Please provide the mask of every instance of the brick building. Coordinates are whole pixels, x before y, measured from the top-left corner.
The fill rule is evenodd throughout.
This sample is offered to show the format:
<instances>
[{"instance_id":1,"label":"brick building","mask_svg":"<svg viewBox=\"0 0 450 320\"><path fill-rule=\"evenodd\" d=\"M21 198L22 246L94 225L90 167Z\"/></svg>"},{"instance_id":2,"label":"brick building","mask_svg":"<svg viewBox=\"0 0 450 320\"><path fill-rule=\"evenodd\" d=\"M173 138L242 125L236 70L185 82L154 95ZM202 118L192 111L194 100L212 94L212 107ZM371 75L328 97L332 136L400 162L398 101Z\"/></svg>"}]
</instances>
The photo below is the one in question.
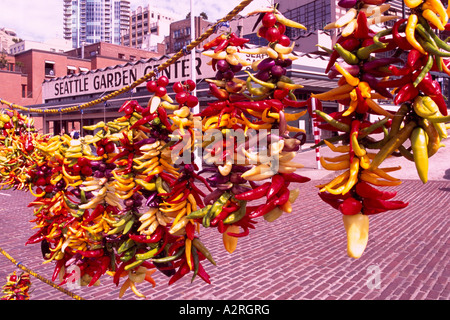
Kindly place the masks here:
<instances>
[{"instance_id":1,"label":"brick building","mask_svg":"<svg viewBox=\"0 0 450 320\"><path fill-rule=\"evenodd\" d=\"M43 103L42 90L42 83L46 80L57 79L63 77L71 76L87 72L94 69L103 69L112 66L124 64L130 61L134 61L151 58L159 55L155 53L112 44L108 43L100 42L80 48L63 53L53 52L34 49L29 50L13 55L3 54L0 63L0 98L13 103L24 106L38 106ZM38 117L36 120L36 125L37 129L42 129L42 118Z\"/></svg>"},{"instance_id":2,"label":"brick building","mask_svg":"<svg viewBox=\"0 0 450 320\"><path fill-rule=\"evenodd\" d=\"M144 7L138 6L137 9L132 12L129 18L129 24L128 29L123 31L121 37L121 45L162 53L163 54L162 50L165 50L164 45L165 36L169 34L171 23L182 18L174 13L152 7L150 4ZM158 48L158 46L162 46L162 48Z\"/></svg>"},{"instance_id":3,"label":"brick building","mask_svg":"<svg viewBox=\"0 0 450 320\"><path fill-rule=\"evenodd\" d=\"M191 19L187 19L176 21L170 24L170 35L165 39L167 53L173 53L177 52L187 45L191 42ZM195 31L195 39L205 32L213 23L207 21L200 17L194 17Z\"/></svg>"}]
</instances>

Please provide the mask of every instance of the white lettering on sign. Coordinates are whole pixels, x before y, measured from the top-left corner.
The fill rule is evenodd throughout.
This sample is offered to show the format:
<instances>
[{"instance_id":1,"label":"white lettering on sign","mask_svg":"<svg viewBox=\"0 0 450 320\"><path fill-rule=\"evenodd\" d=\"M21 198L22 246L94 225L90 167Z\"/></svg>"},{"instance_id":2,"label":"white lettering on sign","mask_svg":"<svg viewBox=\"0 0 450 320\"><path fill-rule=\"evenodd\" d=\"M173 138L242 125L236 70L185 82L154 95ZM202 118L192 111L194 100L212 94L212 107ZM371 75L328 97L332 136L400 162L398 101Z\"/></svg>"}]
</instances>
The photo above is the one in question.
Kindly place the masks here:
<instances>
[{"instance_id":1,"label":"white lettering on sign","mask_svg":"<svg viewBox=\"0 0 450 320\"><path fill-rule=\"evenodd\" d=\"M47 81L42 84L42 96L44 101L51 99L68 97L91 94L100 94L106 91L115 91L133 83L137 80L155 69L167 60L167 58L159 60L151 60L148 62L127 65L123 67L119 66L105 70L99 70L95 72L65 77ZM160 72L160 75L166 75L171 83L188 80L191 76L190 54L180 59ZM207 63L212 59L198 53L196 57L195 71L197 79L212 78L216 75L212 67ZM243 55L243 59L250 62L257 60L263 59L267 56L259 55ZM139 86L146 86L144 83Z\"/></svg>"}]
</instances>

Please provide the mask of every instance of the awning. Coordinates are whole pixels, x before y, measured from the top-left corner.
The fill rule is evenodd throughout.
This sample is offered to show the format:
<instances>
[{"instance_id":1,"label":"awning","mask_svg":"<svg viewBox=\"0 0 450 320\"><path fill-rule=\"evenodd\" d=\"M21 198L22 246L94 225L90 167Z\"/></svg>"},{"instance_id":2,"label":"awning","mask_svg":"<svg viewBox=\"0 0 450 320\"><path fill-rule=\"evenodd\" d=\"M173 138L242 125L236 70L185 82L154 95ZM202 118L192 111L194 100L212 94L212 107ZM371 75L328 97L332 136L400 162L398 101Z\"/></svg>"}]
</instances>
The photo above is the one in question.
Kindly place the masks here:
<instances>
[{"instance_id":1,"label":"awning","mask_svg":"<svg viewBox=\"0 0 450 320\"><path fill-rule=\"evenodd\" d=\"M45 63L48 64L55 64L55 62L53 61L45 60Z\"/></svg>"},{"instance_id":2,"label":"awning","mask_svg":"<svg viewBox=\"0 0 450 320\"><path fill-rule=\"evenodd\" d=\"M76 71L77 68L73 66L67 66L67 69Z\"/></svg>"},{"instance_id":3,"label":"awning","mask_svg":"<svg viewBox=\"0 0 450 320\"><path fill-rule=\"evenodd\" d=\"M87 72L90 70L88 69L83 67L79 67L79 70L82 72Z\"/></svg>"}]
</instances>

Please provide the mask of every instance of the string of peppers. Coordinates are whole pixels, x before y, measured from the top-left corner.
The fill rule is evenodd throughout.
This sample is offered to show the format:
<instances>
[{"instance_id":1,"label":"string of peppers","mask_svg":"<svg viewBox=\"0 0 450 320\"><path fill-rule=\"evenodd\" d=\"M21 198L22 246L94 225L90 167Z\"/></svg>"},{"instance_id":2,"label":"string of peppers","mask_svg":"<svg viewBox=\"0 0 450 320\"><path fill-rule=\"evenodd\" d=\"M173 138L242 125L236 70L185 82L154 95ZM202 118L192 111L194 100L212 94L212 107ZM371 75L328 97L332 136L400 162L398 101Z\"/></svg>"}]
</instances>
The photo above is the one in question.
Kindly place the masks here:
<instances>
[{"instance_id":1,"label":"string of peppers","mask_svg":"<svg viewBox=\"0 0 450 320\"><path fill-rule=\"evenodd\" d=\"M210 65L217 72L215 79L208 79L210 94L216 99L197 115L189 110L199 102L191 93L195 88L195 82L174 83L175 101L167 95L168 79L164 76L147 81L147 90L153 94L146 107L129 100L118 110L124 115L112 121L84 127L93 134L75 140L66 135L52 137L35 133L31 120L9 109L2 116L3 127L0 143L0 183L4 186L22 190L27 188L37 197L28 207L33 207L37 232L28 239L27 244L40 243L45 263L55 262L53 282L59 277L62 284L74 280L74 265L80 270L80 285L98 285L101 277L108 273L119 288L121 298L129 287L139 297L145 298L136 285L145 281L155 285L152 275L157 270L168 276L170 285L191 272L193 281L197 276L209 284L211 280L201 262L205 260L216 266L214 259L199 237L200 228L216 228L222 235L225 249L231 253L236 249L238 239L248 235L262 216L269 223L289 211L301 191L290 184L306 182L310 179L294 173L302 166L292 160L306 137L304 131L287 124L305 115L307 109L296 113L285 112L286 107L311 109L311 100L296 101L293 91L301 87L286 76L286 69L296 57L291 53L294 46L284 34L287 27L305 28L285 18L276 8L270 7L250 13L257 16L258 34L270 43L264 48L248 49L244 46L248 41L231 32L223 33L205 46L203 54L211 58ZM340 156L320 159L325 169L345 171L320 188L319 197L342 212L348 237L348 254L356 259L364 251L368 237L368 215L406 207L406 202L391 200L397 193L380 190L373 186L395 186L402 182L387 173L400 168L378 168L387 156L400 154L415 162L419 172L426 173L426 161L441 145L440 141L446 137L445 123L449 120L429 71L444 66L447 61L434 51L417 54L411 49L399 49L408 52L409 61L402 69L391 64L404 62L396 54L388 60L373 57L372 53L396 49L403 39L412 46L410 35L411 25L404 21L378 33L370 30L372 6L360 1L352 4L357 14L338 20L332 27L350 26L339 38L331 53L327 72L331 78L341 75L338 88L311 98L323 100L336 100L347 107L345 111L328 115L321 111L319 100L316 113L323 118L322 128L338 132L337 136L323 141ZM382 108L375 100L394 97L394 102L401 106L395 114ZM206 165L200 172L194 162L193 150L200 145ZM267 58L248 64L239 54L266 54ZM249 66L255 73L247 72L246 81L234 75ZM371 112L385 117L370 123L368 116ZM413 143L411 150L401 147L409 137ZM414 39L421 39L420 27L414 26ZM384 133L384 139L376 141L369 135ZM428 24L424 28L432 38L432 26ZM419 17L424 5L414 8ZM426 67L431 56L433 60L431 68ZM392 94L387 88L396 88Z\"/></svg>"},{"instance_id":2,"label":"string of peppers","mask_svg":"<svg viewBox=\"0 0 450 320\"><path fill-rule=\"evenodd\" d=\"M214 51L210 65L219 73L210 83L211 95L218 99L197 115L192 115L190 109L199 103L191 93L196 85L190 80L173 84L175 100L167 95L168 79L164 76L147 81L147 90L153 94L146 107L141 106L135 101L128 101L118 110L124 115L114 120L84 127L91 134L74 140L67 135L55 136L36 134L29 118L9 109L2 116L1 165L3 186L21 190L27 188L37 198L28 205L33 208L36 231L25 244L40 244L44 263L55 262L52 280L60 279L60 285L77 280L80 285L97 286L101 277L107 273L120 288L120 298L129 288L139 297L146 298L137 288L137 284L146 281L155 286L152 274L157 270L169 277L169 286L192 271L192 280L198 277L210 284L210 278L202 264L205 259L216 266L212 255L199 239L199 227L216 227L223 236L225 249L231 253L236 249L237 239L249 235L249 229L255 228L256 218L263 216L268 221L274 221L284 212L290 212L300 190L289 190L290 183L310 180L294 173L301 165L292 161L304 138L304 132L287 124L305 114L307 110L294 114L284 113L284 107L306 107L307 103L289 99L295 89L300 87L285 76L285 69L294 58L284 36L285 24L300 26L283 17L274 7L250 13L259 14L262 24L280 37L270 39L270 45L263 49L271 52L270 58L254 64L253 69L268 72L266 79L249 73L246 82L233 76L246 64L239 55L248 39L239 38L232 32L220 35L205 46L205 56ZM199 144L204 148L205 162L209 165L202 171L195 165L192 151ZM222 139L216 143L206 137L209 129L218 129ZM246 132L242 141L228 134L233 130ZM251 200L262 200L265 195L265 203L253 206L246 205ZM295 131L296 137L289 137L290 131ZM257 151L250 150L259 143ZM238 154L245 160L238 162Z\"/></svg>"},{"instance_id":3,"label":"string of peppers","mask_svg":"<svg viewBox=\"0 0 450 320\"><path fill-rule=\"evenodd\" d=\"M339 171L338 175L328 183L318 186L321 199L342 213L344 225L347 235L347 252L350 257L359 258L363 253L368 242L369 216L390 210L404 209L409 203L398 200L391 200L397 192L379 190L378 186L397 186L402 182L388 173L402 168L398 167L380 167L386 158L392 156L402 156L414 162L419 176L423 183L427 182L428 158L434 155L442 145L441 141L447 137L447 108L439 83L432 78L430 71L438 71L450 74L448 68L449 47L447 41L441 40L434 30L444 30L448 20L448 12L439 0L413 1L405 0L405 4L411 9L411 15L404 20L394 16L378 16L391 7L382 0L340 0L339 6L349 9L342 17L328 25L324 29L342 28L333 49L329 49L330 59L326 72L330 78L340 77L337 88L313 96L322 100L335 100L344 106L344 111L327 114L319 110L315 112L324 120L320 128L336 132L337 136L323 141L331 150L340 154L334 157L321 157L320 162L325 169ZM400 108L394 113L377 104L376 99L391 99ZM376 33L370 28L375 23L398 19L391 28L387 28ZM370 113L383 117L375 122L368 121ZM393 52L392 56L379 58L376 53ZM383 138L377 141L369 135L383 133ZM409 139L410 147L403 146ZM341 140L342 145L336 145Z\"/></svg>"}]
</instances>

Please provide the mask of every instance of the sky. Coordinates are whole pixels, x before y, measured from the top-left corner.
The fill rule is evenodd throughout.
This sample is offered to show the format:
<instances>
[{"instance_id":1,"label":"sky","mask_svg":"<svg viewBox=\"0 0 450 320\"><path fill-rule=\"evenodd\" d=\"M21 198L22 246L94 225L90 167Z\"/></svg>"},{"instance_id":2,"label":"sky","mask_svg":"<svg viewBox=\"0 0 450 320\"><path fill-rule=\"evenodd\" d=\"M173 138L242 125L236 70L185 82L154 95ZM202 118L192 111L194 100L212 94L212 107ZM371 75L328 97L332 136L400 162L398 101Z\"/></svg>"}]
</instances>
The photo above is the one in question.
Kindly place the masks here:
<instances>
[{"instance_id":1,"label":"sky","mask_svg":"<svg viewBox=\"0 0 450 320\"><path fill-rule=\"evenodd\" d=\"M43 42L56 38L62 38L63 32L63 0L0 0L0 28L4 27L15 30L18 36L25 40L31 40ZM210 0L193 0L194 12L197 16L200 12L204 12L208 15L209 21L214 22L223 17L241 2L241 0L228 0L224 1ZM151 3L158 3L154 7L168 10L172 10L176 13L185 16L190 10L190 1L186 0L182 1L178 0L166 0L162 1L151 1ZM241 14L245 14L253 10L261 7L270 5L270 0L255 0L243 10ZM150 0L131 0L131 10L136 9L139 5L143 6L148 4Z\"/></svg>"}]
</instances>

